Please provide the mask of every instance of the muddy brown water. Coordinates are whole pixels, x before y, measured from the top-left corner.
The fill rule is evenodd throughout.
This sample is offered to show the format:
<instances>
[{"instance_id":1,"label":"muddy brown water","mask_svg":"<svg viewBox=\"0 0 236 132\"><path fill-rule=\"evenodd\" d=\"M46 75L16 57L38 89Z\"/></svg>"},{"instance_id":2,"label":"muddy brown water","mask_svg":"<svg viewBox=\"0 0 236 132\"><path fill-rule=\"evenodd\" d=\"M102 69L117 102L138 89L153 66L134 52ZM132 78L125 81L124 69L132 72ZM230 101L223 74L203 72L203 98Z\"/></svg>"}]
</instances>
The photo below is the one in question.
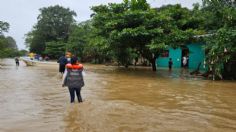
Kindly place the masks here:
<instances>
[{"instance_id":1,"label":"muddy brown water","mask_svg":"<svg viewBox=\"0 0 236 132\"><path fill-rule=\"evenodd\" d=\"M196 132L203 131L221 132L222 131L236 131L236 82L231 82L202 80L198 78L178 77L179 74L177 70L170 74L165 70L161 69L155 73L145 69L132 69L126 70L114 67L110 67L99 65L85 65L85 81L86 85L82 90L82 96L85 101L80 104L76 103L72 104L69 103L69 94L67 88L61 87L61 83L60 74L58 74L57 65L28 67L21 62L21 67L15 67L14 60L6 59L2 63L7 64L0 71L0 132L101 132L129 132L133 131L138 132L175 131L187 132L192 131Z\"/></svg>"}]
</instances>

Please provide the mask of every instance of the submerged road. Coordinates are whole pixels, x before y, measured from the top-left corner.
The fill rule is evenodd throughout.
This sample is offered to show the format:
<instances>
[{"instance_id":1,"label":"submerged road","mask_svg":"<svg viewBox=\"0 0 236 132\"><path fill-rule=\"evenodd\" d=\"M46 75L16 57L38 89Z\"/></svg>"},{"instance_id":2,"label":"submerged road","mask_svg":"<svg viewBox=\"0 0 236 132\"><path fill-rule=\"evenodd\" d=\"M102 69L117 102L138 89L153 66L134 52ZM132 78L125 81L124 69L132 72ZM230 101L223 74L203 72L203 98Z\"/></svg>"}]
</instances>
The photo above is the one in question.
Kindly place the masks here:
<instances>
[{"instance_id":1,"label":"submerged road","mask_svg":"<svg viewBox=\"0 0 236 132\"><path fill-rule=\"evenodd\" d=\"M0 69L0 132L95 132L132 132L176 131L187 132L192 131L197 132L201 131L224 132L232 132L236 131L236 82L212 81L196 79L178 78L175 73L169 73L164 70L160 70L155 73L151 71L142 69L137 70L133 69L127 70L99 65L85 65L85 86L82 90L82 96L85 100L82 104L77 103L69 104L69 94L67 88L61 87L61 79L57 69L57 65L43 66L27 67L21 62L20 67L16 67L13 60L8 59L3 62L8 65Z\"/></svg>"}]
</instances>

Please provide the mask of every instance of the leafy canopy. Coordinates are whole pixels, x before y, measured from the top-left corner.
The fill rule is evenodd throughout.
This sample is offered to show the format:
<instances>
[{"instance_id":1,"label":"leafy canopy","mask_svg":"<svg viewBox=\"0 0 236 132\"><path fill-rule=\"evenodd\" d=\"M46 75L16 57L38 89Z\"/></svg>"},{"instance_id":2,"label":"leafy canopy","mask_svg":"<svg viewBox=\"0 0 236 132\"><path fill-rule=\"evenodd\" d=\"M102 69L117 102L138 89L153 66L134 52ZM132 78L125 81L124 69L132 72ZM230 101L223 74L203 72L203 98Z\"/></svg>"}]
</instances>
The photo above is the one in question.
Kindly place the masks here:
<instances>
[{"instance_id":1,"label":"leafy canopy","mask_svg":"<svg viewBox=\"0 0 236 132\"><path fill-rule=\"evenodd\" d=\"M65 8L58 5L54 6L46 7L40 9L40 14L37 19L39 19L37 23L34 27L32 31L27 34L26 33L26 37L25 41L31 52L35 52L40 54L45 53L45 49L49 50L51 47L47 47L47 43L61 41L65 44L68 41L69 35L75 22L74 18L76 15L76 13L68 8ZM59 48L54 50L60 50L61 53L66 51L61 51L61 50L65 48ZM56 56L54 53L52 56ZM60 47L60 44L57 46ZM53 44L57 44L59 43L55 43Z\"/></svg>"},{"instance_id":2,"label":"leafy canopy","mask_svg":"<svg viewBox=\"0 0 236 132\"><path fill-rule=\"evenodd\" d=\"M156 70L155 61L158 56L169 46L173 46L177 47L184 44L187 41L195 34L198 33L196 29L200 26L195 24L196 19L192 18L192 13L188 8L184 8L179 5L169 5L161 8L155 9L150 8L149 4L144 0L124 0L124 3L116 4L112 3L107 5L103 5L97 6L92 7L93 12L92 17L93 26L96 30L95 29L95 34L109 43L106 44L114 54L114 57L123 65L128 65L132 59L133 60L135 56L141 56L145 58L151 62L153 66L153 70Z\"/></svg>"}]
</instances>

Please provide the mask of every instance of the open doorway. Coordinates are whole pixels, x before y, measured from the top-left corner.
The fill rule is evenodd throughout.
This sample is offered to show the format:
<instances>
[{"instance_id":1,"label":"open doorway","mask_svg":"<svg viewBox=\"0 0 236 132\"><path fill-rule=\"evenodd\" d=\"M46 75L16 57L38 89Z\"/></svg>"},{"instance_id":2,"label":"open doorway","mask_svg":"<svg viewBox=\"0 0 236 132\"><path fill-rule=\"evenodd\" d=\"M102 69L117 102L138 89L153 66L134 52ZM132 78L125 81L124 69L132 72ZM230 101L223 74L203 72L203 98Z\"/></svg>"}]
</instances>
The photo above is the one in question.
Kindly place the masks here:
<instances>
[{"instance_id":1,"label":"open doorway","mask_svg":"<svg viewBox=\"0 0 236 132\"><path fill-rule=\"evenodd\" d=\"M182 47L182 51L181 62L181 67L188 68L189 66L189 48L187 47Z\"/></svg>"}]
</instances>

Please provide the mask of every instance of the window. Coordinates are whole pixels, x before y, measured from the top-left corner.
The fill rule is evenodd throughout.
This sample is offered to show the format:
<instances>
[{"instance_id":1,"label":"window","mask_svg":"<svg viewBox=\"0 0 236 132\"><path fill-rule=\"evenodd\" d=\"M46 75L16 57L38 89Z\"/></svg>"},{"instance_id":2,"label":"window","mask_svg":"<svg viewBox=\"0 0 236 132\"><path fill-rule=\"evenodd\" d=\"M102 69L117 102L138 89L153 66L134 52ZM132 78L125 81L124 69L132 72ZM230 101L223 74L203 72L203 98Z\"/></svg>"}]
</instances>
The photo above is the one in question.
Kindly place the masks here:
<instances>
[{"instance_id":1,"label":"window","mask_svg":"<svg viewBox=\"0 0 236 132\"><path fill-rule=\"evenodd\" d=\"M166 50L161 53L161 57L169 57L169 50Z\"/></svg>"}]
</instances>

